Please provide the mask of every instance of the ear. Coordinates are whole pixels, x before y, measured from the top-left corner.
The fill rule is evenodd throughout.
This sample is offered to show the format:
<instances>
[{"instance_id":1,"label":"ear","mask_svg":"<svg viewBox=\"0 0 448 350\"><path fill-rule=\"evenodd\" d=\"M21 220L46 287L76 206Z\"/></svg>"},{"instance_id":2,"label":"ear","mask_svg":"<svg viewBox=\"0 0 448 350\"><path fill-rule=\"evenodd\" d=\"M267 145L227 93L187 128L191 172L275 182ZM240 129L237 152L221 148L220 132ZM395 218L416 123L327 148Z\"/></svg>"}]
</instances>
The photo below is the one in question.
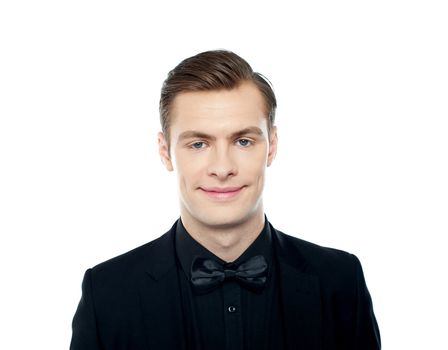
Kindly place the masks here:
<instances>
[{"instance_id":1,"label":"ear","mask_svg":"<svg viewBox=\"0 0 448 350\"><path fill-rule=\"evenodd\" d=\"M161 158L162 163L164 164L168 171L173 171L173 167L171 159L168 148L167 140L162 132L158 132L158 138L159 154Z\"/></svg>"},{"instance_id":2,"label":"ear","mask_svg":"<svg viewBox=\"0 0 448 350\"><path fill-rule=\"evenodd\" d=\"M277 127L275 126L273 126L271 130L270 138L269 143L269 149L268 153L267 166L269 167L272 163L276 155L277 151L278 138L277 135Z\"/></svg>"}]
</instances>

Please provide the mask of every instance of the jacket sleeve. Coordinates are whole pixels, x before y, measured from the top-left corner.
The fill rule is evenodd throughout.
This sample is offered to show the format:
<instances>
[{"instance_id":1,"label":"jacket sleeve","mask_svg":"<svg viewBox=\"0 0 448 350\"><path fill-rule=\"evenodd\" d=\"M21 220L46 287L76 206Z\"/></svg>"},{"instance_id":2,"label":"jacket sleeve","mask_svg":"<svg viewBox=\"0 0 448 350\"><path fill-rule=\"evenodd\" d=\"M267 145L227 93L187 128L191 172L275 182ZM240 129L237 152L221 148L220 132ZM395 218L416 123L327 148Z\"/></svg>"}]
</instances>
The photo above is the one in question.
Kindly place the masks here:
<instances>
[{"instance_id":1,"label":"jacket sleeve","mask_svg":"<svg viewBox=\"0 0 448 350\"><path fill-rule=\"evenodd\" d=\"M82 284L82 296L72 322L72 337L70 346L70 350L101 350L102 348L98 336L92 291L91 269L88 269L85 273Z\"/></svg>"},{"instance_id":2,"label":"jacket sleeve","mask_svg":"<svg viewBox=\"0 0 448 350\"><path fill-rule=\"evenodd\" d=\"M377 350L381 349L381 342L379 328L374 314L372 300L366 284L361 264L358 258L354 256L356 267L357 289L356 322L355 329L355 350Z\"/></svg>"}]
</instances>

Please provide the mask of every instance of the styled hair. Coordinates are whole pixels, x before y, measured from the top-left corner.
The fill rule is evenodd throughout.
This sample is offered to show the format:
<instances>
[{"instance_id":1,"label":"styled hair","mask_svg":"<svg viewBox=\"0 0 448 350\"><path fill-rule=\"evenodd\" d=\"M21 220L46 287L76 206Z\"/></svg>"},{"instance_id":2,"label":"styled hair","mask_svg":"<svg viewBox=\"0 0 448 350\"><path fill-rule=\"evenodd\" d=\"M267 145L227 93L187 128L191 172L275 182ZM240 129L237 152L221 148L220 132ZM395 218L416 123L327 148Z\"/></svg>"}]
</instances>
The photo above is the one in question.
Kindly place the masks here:
<instances>
[{"instance_id":1,"label":"styled hair","mask_svg":"<svg viewBox=\"0 0 448 350\"><path fill-rule=\"evenodd\" d=\"M233 52L225 50L213 50L200 53L184 60L168 73L168 75L162 86L159 107L161 127L168 144L168 152L170 148L170 138L169 129L171 124L170 109L175 98L179 93L186 92L219 90L223 89L230 90L237 87L244 82L253 82L257 87L264 98L269 135L275 120L275 113L277 105L276 98L272 87L268 79L261 74L253 71L249 63Z\"/></svg>"}]
</instances>

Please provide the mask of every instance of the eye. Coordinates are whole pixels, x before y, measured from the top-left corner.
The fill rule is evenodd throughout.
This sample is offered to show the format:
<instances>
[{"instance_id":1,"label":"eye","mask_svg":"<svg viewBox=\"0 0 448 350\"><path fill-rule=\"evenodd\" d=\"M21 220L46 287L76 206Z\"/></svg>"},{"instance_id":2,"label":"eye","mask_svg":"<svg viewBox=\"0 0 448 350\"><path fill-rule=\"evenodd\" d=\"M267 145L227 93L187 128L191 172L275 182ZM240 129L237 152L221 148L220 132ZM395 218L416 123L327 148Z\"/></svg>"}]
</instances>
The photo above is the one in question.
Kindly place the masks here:
<instances>
[{"instance_id":1,"label":"eye","mask_svg":"<svg viewBox=\"0 0 448 350\"><path fill-rule=\"evenodd\" d=\"M199 142L195 142L189 146L194 149L199 149L204 148L201 146L205 143L201 141L197 141Z\"/></svg>"},{"instance_id":2,"label":"eye","mask_svg":"<svg viewBox=\"0 0 448 350\"><path fill-rule=\"evenodd\" d=\"M253 143L251 140L245 139L240 139L237 141L241 146L246 147Z\"/></svg>"}]
</instances>

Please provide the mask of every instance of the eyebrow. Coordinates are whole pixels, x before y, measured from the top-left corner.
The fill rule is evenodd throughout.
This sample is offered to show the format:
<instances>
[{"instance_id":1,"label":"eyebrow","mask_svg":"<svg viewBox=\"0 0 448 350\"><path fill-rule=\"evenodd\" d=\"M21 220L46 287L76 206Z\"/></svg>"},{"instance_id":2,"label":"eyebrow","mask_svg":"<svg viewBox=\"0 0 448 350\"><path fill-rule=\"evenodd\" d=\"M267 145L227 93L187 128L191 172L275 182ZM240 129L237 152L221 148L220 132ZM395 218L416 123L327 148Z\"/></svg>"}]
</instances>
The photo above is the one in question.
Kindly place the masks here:
<instances>
[{"instance_id":1,"label":"eyebrow","mask_svg":"<svg viewBox=\"0 0 448 350\"><path fill-rule=\"evenodd\" d=\"M178 138L178 142L191 138L200 138L212 140L216 140L216 137L207 134L203 132L191 130L189 130L181 133ZM231 139L244 135L249 134L263 135L263 133L261 129L260 128L255 126L251 126L235 132L231 134L228 138Z\"/></svg>"}]
</instances>

